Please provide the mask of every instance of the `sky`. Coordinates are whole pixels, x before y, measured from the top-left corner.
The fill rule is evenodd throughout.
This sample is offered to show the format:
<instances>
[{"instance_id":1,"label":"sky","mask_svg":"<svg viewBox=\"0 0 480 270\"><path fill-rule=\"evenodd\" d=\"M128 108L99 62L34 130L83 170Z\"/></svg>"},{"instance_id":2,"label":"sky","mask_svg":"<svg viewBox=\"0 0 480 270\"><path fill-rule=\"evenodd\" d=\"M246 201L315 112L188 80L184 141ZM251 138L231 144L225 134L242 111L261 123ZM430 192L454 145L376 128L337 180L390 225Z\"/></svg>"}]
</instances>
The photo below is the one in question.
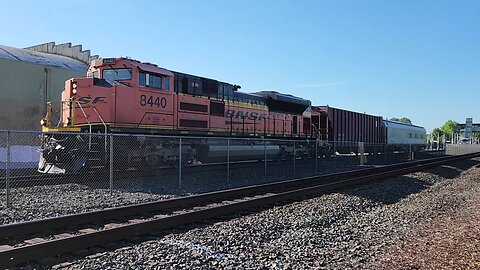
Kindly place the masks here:
<instances>
[{"instance_id":1,"label":"sky","mask_svg":"<svg viewBox=\"0 0 480 270\"><path fill-rule=\"evenodd\" d=\"M20 48L48 42L79 44L102 57L129 57L142 61L154 63L165 68L241 85L244 92L273 90L309 99L315 105L324 105L391 118L407 117L416 125L424 126L428 132L450 119L464 124L466 117L473 117L474 122L480 122L480 1L410 0L345 0L327 1L243 0L109 1L75 1L71 0L29 1L2 1L0 44Z\"/></svg>"}]
</instances>

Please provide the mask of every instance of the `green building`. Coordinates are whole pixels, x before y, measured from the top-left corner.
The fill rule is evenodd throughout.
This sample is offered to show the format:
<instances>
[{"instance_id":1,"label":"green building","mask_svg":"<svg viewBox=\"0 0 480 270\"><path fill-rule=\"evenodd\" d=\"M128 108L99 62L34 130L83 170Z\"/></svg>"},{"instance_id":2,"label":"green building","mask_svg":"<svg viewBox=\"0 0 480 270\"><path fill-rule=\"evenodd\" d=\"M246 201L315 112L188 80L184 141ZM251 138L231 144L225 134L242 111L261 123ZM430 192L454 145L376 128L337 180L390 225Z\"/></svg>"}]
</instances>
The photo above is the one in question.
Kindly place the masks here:
<instances>
[{"instance_id":1,"label":"green building","mask_svg":"<svg viewBox=\"0 0 480 270\"><path fill-rule=\"evenodd\" d=\"M46 101L52 101L53 111L52 121L59 120L61 94L63 90L65 81L70 78L86 76L89 61L99 56L90 56L90 51L82 51L81 46L73 46L69 43L56 45L52 42L22 49L0 45L0 129L23 130L40 130L40 119L46 114Z\"/></svg>"}]
</instances>

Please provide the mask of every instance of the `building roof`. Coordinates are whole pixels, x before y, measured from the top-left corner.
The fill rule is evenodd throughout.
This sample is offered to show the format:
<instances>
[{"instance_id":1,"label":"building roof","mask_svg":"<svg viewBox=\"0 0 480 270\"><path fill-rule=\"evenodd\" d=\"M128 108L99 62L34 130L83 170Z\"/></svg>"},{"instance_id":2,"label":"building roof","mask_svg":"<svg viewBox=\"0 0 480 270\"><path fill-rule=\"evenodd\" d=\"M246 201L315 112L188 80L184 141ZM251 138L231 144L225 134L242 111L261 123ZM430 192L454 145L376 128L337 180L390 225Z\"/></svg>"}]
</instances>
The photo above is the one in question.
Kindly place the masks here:
<instances>
[{"instance_id":1,"label":"building roof","mask_svg":"<svg viewBox=\"0 0 480 270\"><path fill-rule=\"evenodd\" d=\"M59 55L37 52L29 50L10 47L8 46L0 45L0 59L6 59L40 65L56 67L69 70L84 72L86 72L88 66L80 61L67 57Z\"/></svg>"}]
</instances>

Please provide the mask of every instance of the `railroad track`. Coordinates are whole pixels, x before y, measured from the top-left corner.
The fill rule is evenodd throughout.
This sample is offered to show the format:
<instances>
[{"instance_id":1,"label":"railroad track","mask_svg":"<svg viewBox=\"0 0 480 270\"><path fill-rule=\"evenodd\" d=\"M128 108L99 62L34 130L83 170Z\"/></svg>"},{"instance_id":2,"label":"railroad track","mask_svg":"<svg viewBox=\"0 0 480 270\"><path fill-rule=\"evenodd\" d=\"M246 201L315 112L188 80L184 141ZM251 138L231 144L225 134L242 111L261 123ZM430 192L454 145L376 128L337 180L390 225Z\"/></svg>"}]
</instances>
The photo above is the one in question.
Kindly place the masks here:
<instances>
[{"instance_id":1,"label":"railroad track","mask_svg":"<svg viewBox=\"0 0 480 270\"><path fill-rule=\"evenodd\" d=\"M480 153L458 156L436 158L380 167L286 181L208 193L180 198L147 203L47 219L0 226L0 238L4 244L0 249L0 266L18 265L44 258L88 248L99 246L145 234L156 232L227 215L264 206L332 191L381 179L405 174L466 159L480 156Z\"/></svg>"}]
</instances>

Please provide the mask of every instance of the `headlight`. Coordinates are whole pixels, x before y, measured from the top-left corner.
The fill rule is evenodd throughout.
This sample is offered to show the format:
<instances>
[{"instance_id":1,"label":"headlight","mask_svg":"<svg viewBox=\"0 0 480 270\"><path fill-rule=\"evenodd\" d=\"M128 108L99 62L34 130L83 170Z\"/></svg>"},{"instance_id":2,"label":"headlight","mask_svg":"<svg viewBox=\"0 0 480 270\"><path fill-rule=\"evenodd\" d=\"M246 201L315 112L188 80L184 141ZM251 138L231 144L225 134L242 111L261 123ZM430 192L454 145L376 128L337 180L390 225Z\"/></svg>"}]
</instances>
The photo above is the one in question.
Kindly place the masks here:
<instances>
[{"instance_id":1,"label":"headlight","mask_svg":"<svg viewBox=\"0 0 480 270\"><path fill-rule=\"evenodd\" d=\"M43 127L45 124L45 120L43 119L42 120L41 118L40 123Z\"/></svg>"},{"instance_id":2,"label":"headlight","mask_svg":"<svg viewBox=\"0 0 480 270\"><path fill-rule=\"evenodd\" d=\"M72 94L76 94L77 92L77 83L75 82L73 83L72 84Z\"/></svg>"}]
</instances>

